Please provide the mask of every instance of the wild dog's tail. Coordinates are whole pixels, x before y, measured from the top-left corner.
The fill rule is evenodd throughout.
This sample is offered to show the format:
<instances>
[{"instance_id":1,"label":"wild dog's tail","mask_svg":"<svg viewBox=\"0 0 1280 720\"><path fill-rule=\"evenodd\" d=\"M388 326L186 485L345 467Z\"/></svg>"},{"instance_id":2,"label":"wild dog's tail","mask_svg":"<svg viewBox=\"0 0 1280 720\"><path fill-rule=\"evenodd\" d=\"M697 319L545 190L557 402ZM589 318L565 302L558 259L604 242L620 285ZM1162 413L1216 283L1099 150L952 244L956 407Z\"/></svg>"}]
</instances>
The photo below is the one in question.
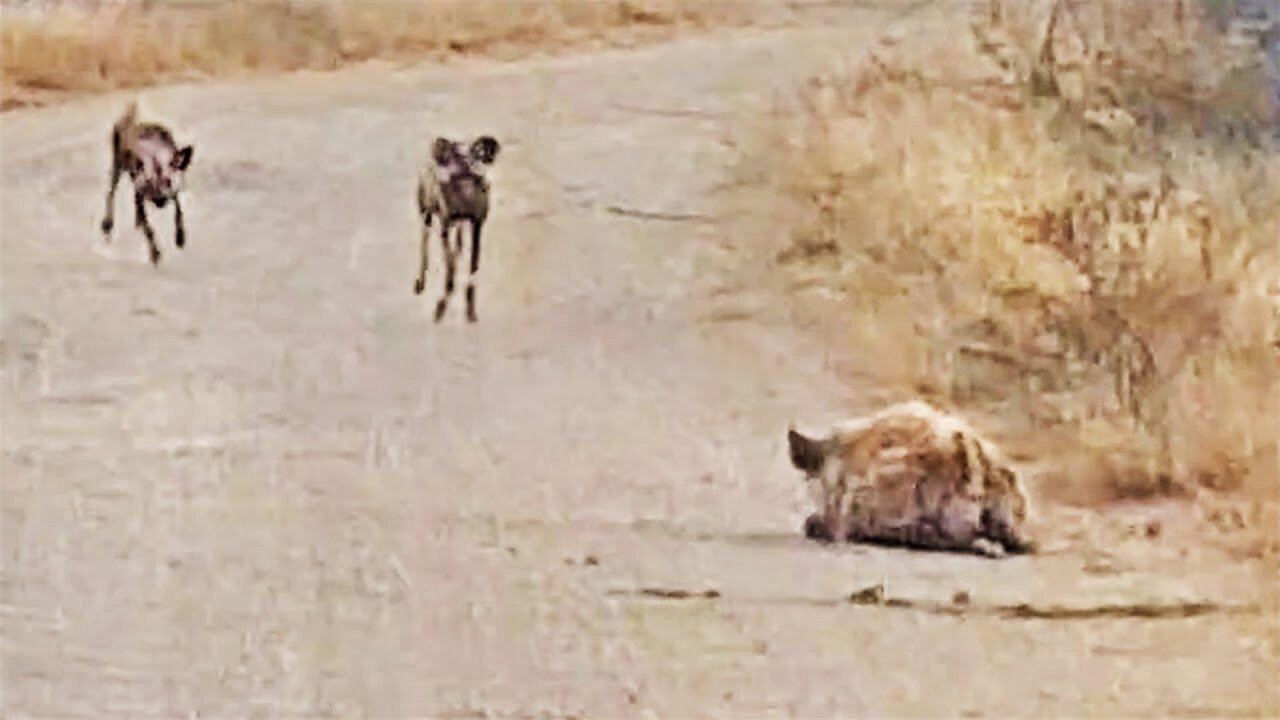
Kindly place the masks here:
<instances>
[{"instance_id":1,"label":"wild dog's tail","mask_svg":"<svg viewBox=\"0 0 1280 720\"><path fill-rule=\"evenodd\" d=\"M120 129L136 124L138 109L138 103L136 99L130 101L122 114L116 123L116 127Z\"/></svg>"},{"instance_id":2,"label":"wild dog's tail","mask_svg":"<svg viewBox=\"0 0 1280 720\"><path fill-rule=\"evenodd\" d=\"M136 99L130 101L122 114L115 123L112 130L112 142L115 153L118 154L125 143L125 139L129 130L136 125L137 120L138 104Z\"/></svg>"}]
</instances>

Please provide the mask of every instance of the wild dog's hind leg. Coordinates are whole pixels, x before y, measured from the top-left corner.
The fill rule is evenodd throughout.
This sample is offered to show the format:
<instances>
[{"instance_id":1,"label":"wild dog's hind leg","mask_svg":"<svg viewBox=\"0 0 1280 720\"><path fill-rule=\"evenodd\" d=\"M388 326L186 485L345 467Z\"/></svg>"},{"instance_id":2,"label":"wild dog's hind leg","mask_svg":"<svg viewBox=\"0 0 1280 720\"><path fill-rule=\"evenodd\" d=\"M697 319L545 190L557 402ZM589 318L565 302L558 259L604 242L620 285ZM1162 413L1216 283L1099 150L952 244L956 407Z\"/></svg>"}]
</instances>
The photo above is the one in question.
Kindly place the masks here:
<instances>
[{"instance_id":1,"label":"wild dog's hind leg","mask_svg":"<svg viewBox=\"0 0 1280 720\"><path fill-rule=\"evenodd\" d=\"M424 214L422 218L422 224L420 236L420 263L419 272L414 284L414 294L420 294L424 291L427 271L429 266L429 247L431 236L431 214Z\"/></svg>"},{"instance_id":2,"label":"wild dog's hind leg","mask_svg":"<svg viewBox=\"0 0 1280 720\"><path fill-rule=\"evenodd\" d=\"M478 271L481 248L481 237L483 221L471 221L472 239L470 265L470 273L466 290L467 312L467 318L469 322L476 322L477 318L475 307L475 282Z\"/></svg>"},{"instance_id":3,"label":"wild dog's hind leg","mask_svg":"<svg viewBox=\"0 0 1280 720\"><path fill-rule=\"evenodd\" d=\"M160 257L160 252L156 243L153 230L147 218L145 208L145 199L141 193L135 191L135 225L143 232L149 247L150 259L153 265L158 264Z\"/></svg>"},{"instance_id":4,"label":"wild dog's hind leg","mask_svg":"<svg viewBox=\"0 0 1280 720\"><path fill-rule=\"evenodd\" d=\"M444 291L437 303L434 316L436 322L440 321L447 308L448 301L454 289L457 254L449 239L449 231L457 224L446 220L442 220L440 236L445 255L446 273Z\"/></svg>"},{"instance_id":5,"label":"wild dog's hind leg","mask_svg":"<svg viewBox=\"0 0 1280 720\"><path fill-rule=\"evenodd\" d=\"M175 243L178 248L183 248L185 244L185 232L183 210L179 198L175 195L173 199L175 215Z\"/></svg>"},{"instance_id":6,"label":"wild dog's hind leg","mask_svg":"<svg viewBox=\"0 0 1280 720\"><path fill-rule=\"evenodd\" d=\"M101 229L108 242L114 223L113 214L116 189L123 172L123 168L120 162L117 151L113 153L111 177L105 203L105 213L101 225Z\"/></svg>"}]
</instances>

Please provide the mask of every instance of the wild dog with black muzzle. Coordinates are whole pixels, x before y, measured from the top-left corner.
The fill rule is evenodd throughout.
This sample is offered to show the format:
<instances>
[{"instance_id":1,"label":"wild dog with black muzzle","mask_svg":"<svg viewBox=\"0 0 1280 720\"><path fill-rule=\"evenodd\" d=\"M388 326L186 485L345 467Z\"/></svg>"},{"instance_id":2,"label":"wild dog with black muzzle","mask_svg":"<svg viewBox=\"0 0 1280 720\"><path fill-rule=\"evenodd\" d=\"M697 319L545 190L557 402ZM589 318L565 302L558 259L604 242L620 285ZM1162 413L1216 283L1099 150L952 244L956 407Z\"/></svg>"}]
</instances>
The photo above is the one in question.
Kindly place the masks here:
<instances>
[{"instance_id":1,"label":"wild dog with black muzzle","mask_svg":"<svg viewBox=\"0 0 1280 720\"><path fill-rule=\"evenodd\" d=\"M106 198L106 208L101 227L107 241L111 240L115 192L122 174L128 172L134 188L135 225L143 232L148 243L151 263L158 264L160 257L153 230L146 215L146 203L150 202L158 208L164 208L169 201L174 202L175 220L175 245L181 249L185 243L185 232L182 209L178 195L182 188L182 182L193 155L193 145L178 146L168 128L156 123L145 123L137 121L137 102L132 102L112 128L112 164L110 185Z\"/></svg>"},{"instance_id":2,"label":"wild dog with black muzzle","mask_svg":"<svg viewBox=\"0 0 1280 720\"><path fill-rule=\"evenodd\" d=\"M420 167L417 188L417 202L422 224L420 242L420 269L414 284L415 295L423 293L428 264L430 232L433 219L438 219L446 266L445 289L435 308L434 319L438 322L444 314L454 288L456 259L461 252L461 237L457 232L452 243L448 233L465 220L471 229L470 273L466 293L468 321L475 322L477 318L475 307L475 282L479 267L482 230L489 210L490 188L486 174L500 150L500 144L491 136L481 135L466 148L460 143L440 136L434 140L430 159Z\"/></svg>"}]
</instances>

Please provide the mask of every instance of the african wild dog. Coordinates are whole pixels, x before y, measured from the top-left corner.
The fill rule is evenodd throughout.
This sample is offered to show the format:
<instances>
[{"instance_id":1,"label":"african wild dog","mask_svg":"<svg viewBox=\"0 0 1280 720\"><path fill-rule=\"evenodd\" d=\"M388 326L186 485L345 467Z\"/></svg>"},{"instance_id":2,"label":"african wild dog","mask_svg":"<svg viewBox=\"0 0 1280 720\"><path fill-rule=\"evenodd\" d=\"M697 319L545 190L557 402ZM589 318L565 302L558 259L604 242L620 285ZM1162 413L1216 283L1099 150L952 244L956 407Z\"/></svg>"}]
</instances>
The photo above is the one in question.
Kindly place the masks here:
<instances>
[{"instance_id":1,"label":"african wild dog","mask_svg":"<svg viewBox=\"0 0 1280 720\"><path fill-rule=\"evenodd\" d=\"M1007 553L1034 553L1034 544L1024 532L1029 504L1014 469L962 421L917 401L892 406L879 412L838 425L829 436L817 440L791 429L787 432L791 463L812 482L822 510L806 519L805 535L812 539L880 543L935 550L967 551L998 558Z\"/></svg>"},{"instance_id":2,"label":"african wild dog","mask_svg":"<svg viewBox=\"0 0 1280 720\"><path fill-rule=\"evenodd\" d=\"M122 174L127 171L134 187L135 224L143 232L148 243L151 263L158 264L160 257L153 230L147 218L145 205L148 201L161 209L172 199L175 212L175 245L181 249L185 243L185 233L182 210L178 195L182 187L183 176L191 161L193 152L193 145L178 146L169 130L158 123L140 123L137 119L137 103L132 101L114 125L112 131L112 164L110 185L106 198L106 211L100 227L109 243L114 222L113 214L115 191Z\"/></svg>"},{"instance_id":3,"label":"african wild dog","mask_svg":"<svg viewBox=\"0 0 1280 720\"><path fill-rule=\"evenodd\" d=\"M489 210L490 188L485 173L495 160L500 148L499 142L487 134L477 137L465 150L462 144L439 136L433 142L431 159L420 168L417 189L417 202L422 222L419 273L414 285L415 294L423 293L428 263L430 232L433 218L438 219L446 266L445 289L436 306L434 317L437 322L442 318L454 288L456 258L461 252L460 221L467 220L471 230L470 274L466 292L468 322L476 322L475 281L479 266L482 230ZM451 243L448 232L456 226L460 227Z\"/></svg>"}]
</instances>

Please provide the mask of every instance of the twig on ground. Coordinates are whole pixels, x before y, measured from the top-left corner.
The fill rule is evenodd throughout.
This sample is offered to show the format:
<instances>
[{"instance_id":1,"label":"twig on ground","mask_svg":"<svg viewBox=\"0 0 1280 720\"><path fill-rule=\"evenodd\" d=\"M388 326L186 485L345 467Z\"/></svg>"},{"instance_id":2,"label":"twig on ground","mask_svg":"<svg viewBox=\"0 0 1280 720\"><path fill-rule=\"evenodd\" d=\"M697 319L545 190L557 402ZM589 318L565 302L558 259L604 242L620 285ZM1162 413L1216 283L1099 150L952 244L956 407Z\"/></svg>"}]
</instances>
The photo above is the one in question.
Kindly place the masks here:
<instances>
[{"instance_id":1,"label":"twig on ground","mask_svg":"<svg viewBox=\"0 0 1280 720\"><path fill-rule=\"evenodd\" d=\"M696 213L673 213L649 211L611 205L606 207L606 211L612 214L641 219L680 222L711 222L715 220L714 216Z\"/></svg>"}]
</instances>

